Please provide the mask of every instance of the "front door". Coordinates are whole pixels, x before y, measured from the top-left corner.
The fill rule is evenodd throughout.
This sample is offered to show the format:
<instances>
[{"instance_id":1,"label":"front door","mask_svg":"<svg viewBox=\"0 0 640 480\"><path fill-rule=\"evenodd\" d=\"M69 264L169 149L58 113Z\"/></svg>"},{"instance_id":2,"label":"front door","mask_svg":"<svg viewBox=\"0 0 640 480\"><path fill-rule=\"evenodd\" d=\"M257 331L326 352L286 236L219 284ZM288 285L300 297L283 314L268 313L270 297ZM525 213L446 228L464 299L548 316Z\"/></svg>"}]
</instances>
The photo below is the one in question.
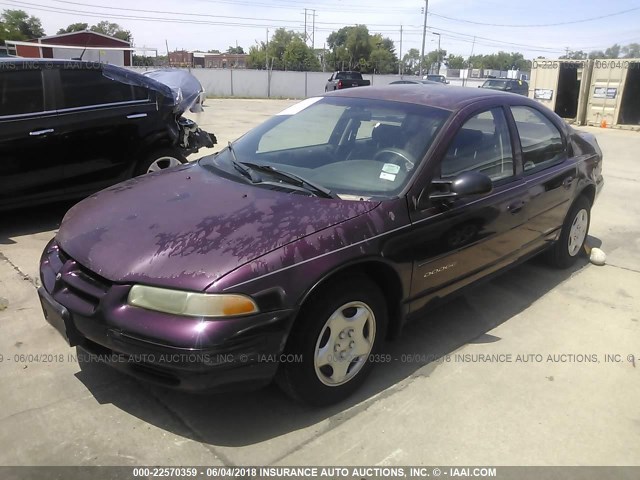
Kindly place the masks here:
<instances>
[{"instance_id":1,"label":"front door","mask_svg":"<svg viewBox=\"0 0 640 480\"><path fill-rule=\"evenodd\" d=\"M462 172L475 171L487 175L494 185L491 194L445 201L430 200L424 209L417 209L412 214L412 227L410 237L405 240L412 250L414 261L411 295L412 299L411 310L416 311L434 297L456 289L492 267L497 266L508 257L516 252L521 244L520 234L526 219L524 210L527 191L525 183L517 172L513 144L504 108L497 107L472 114L463 124L449 145L438 166L436 178L440 180L452 180ZM425 192L435 192L441 187L434 182Z\"/></svg>"}]
</instances>

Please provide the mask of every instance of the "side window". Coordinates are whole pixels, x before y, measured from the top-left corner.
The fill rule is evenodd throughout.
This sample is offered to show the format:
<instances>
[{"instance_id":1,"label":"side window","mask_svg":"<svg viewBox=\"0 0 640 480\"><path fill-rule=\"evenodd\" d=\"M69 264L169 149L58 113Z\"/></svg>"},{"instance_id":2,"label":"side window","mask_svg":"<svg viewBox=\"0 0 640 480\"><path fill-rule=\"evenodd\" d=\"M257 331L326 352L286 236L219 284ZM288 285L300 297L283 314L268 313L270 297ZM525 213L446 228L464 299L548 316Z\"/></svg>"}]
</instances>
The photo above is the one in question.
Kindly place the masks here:
<instances>
[{"instance_id":1,"label":"side window","mask_svg":"<svg viewBox=\"0 0 640 480\"><path fill-rule=\"evenodd\" d=\"M41 70L37 69L29 70L4 70L0 71L0 116L16 115L40 112L44 110L44 98L42 76Z\"/></svg>"},{"instance_id":2,"label":"side window","mask_svg":"<svg viewBox=\"0 0 640 480\"><path fill-rule=\"evenodd\" d=\"M105 77L100 70L66 69L60 69L60 78L63 96L63 108L70 108L90 106L141 100L146 100L149 92L144 88L125 84Z\"/></svg>"},{"instance_id":3,"label":"side window","mask_svg":"<svg viewBox=\"0 0 640 480\"><path fill-rule=\"evenodd\" d=\"M494 181L504 179L514 175L514 163L509 131L503 110L499 107L473 116L465 123L454 138L441 164L441 178L452 178L463 172L470 171L480 172L488 176Z\"/></svg>"},{"instance_id":4,"label":"side window","mask_svg":"<svg viewBox=\"0 0 640 480\"><path fill-rule=\"evenodd\" d=\"M524 168L525 173L531 173L563 161L567 156L561 133L553 123L543 114L534 108L523 106L513 106L511 108L517 127L522 147Z\"/></svg>"}]
</instances>

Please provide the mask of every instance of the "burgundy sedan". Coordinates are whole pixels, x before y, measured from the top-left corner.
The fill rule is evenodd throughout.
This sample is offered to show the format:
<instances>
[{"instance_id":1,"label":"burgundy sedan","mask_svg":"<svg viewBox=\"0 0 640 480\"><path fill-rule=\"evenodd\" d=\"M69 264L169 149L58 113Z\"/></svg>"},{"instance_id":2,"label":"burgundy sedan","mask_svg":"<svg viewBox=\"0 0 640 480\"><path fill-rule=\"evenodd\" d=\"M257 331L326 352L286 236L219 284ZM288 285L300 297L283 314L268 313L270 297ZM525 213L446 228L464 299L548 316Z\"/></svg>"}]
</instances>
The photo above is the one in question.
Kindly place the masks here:
<instances>
[{"instance_id":1,"label":"burgundy sedan","mask_svg":"<svg viewBox=\"0 0 640 480\"><path fill-rule=\"evenodd\" d=\"M133 179L93 195L72 208L42 255L40 296L46 319L83 352L137 377L168 386L191 390L211 390L244 386L257 387L275 380L293 397L312 404L328 404L345 398L365 381L386 338L398 335L407 320L420 316L439 299L482 278L542 252L558 267L570 266L581 252L589 227L591 207L602 185L601 151L592 135L575 131L551 111L524 97L479 89L460 88L426 89L420 85L345 90L306 100L276 115L220 152L193 163Z\"/></svg>"}]
</instances>

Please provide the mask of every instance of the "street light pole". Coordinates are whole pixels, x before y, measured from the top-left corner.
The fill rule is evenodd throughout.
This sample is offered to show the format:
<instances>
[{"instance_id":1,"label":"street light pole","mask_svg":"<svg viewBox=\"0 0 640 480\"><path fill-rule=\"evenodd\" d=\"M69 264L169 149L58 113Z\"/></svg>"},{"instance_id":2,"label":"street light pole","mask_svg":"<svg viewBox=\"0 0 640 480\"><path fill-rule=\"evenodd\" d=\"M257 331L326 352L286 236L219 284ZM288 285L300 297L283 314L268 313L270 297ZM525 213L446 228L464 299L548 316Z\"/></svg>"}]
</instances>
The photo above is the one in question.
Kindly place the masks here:
<instances>
[{"instance_id":1,"label":"street light pole","mask_svg":"<svg viewBox=\"0 0 640 480\"><path fill-rule=\"evenodd\" d=\"M438 61L438 69L437 73L439 74L440 73L441 63L441 50L440 43L441 39L441 35L442 34L433 32L432 34L438 36L438 57L437 55Z\"/></svg>"},{"instance_id":2,"label":"street light pole","mask_svg":"<svg viewBox=\"0 0 640 480\"><path fill-rule=\"evenodd\" d=\"M420 61L420 65L419 72L421 78L423 75L423 67L425 50L426 30L427 22L428 4L428 0L425 0L424 19L423 29L422 42L422 47Z\"/></svg>"}]
</instances>

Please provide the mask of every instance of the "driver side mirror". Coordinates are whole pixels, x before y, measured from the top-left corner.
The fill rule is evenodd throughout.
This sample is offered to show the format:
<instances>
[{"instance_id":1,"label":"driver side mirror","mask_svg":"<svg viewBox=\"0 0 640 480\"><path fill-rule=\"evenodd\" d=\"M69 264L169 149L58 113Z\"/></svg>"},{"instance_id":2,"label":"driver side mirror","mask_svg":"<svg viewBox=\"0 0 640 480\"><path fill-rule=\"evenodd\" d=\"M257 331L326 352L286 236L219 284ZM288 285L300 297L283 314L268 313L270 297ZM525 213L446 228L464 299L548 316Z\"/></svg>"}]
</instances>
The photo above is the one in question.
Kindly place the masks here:
<instances>
[{"instance_id":1,"label":"driver side mirror","mask_svg":"<svg viewBox=\"0 0 640 480\"><path fill-rule=\"evenodd\" d=\"M487 194L491 192L493 188L492 180L486 175L475 171L467 171L460 174L450 180L433 180L431 184L436 189L430 193L428 198L432 201L452 201L459 198L470 196Z\"/></svg>"}]
</instances>

